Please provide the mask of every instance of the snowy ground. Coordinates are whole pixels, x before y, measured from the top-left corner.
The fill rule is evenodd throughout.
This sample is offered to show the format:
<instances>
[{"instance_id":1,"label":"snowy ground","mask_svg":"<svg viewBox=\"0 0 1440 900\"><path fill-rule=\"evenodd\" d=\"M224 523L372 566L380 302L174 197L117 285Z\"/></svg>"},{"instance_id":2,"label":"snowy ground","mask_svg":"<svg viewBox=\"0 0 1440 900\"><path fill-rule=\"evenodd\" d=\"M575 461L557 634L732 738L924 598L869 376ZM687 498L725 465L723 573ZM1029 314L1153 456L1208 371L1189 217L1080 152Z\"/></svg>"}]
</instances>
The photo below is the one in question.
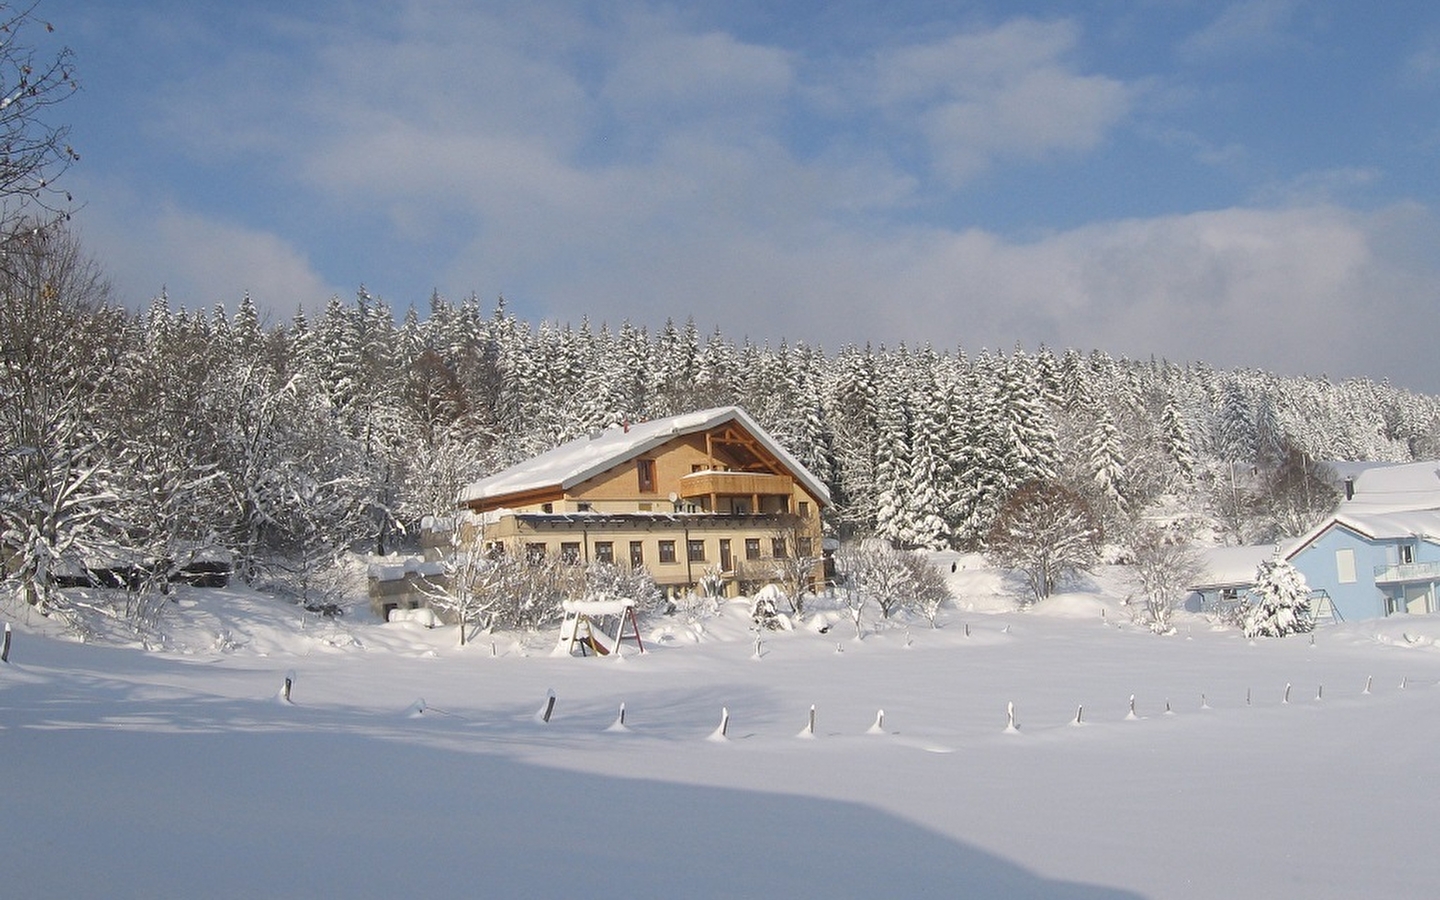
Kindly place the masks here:
<instances>
[{"instance_id":1,"label":"snowy ground","mask_svg":"<svg viewBox=\"0 0 1440 900\"><path fill-rule=\"evenodd\" d=\"M890 627L855 641L849 623L766 635L759 659L741 606L694 626L672 619L649 624L647 654L597 659L551 657L552 636L487 638L459 649L454 630L346 619L334 624L244 592L190 592L170 617L164 651L76 643L19 622L9 666L0 666L0 883L9 897L505 896L530 897L944 896L1081 898L1434 896L1440 881L1434 785L1440 780L1440 617L1418 617L1326 627L1314 637L1252 642L1198 618L1181 619L1179 634L1160 638L1130 624L1110 583L1014 612L1003 579L960 558L953 580L963 597L938 629ZM549 724L536 720L551 688L558 698ZM276 697L286 675L293 674L292 704ZM725 740L714 739L723 707L731 712ZM1013 702L1020 728L1007 732L1006 704ZM815 735L800 736L815 705ZM883 708L884 734L869 733ZM627 727L612 727L624 702Z\"/></svg>"}]
</instances>

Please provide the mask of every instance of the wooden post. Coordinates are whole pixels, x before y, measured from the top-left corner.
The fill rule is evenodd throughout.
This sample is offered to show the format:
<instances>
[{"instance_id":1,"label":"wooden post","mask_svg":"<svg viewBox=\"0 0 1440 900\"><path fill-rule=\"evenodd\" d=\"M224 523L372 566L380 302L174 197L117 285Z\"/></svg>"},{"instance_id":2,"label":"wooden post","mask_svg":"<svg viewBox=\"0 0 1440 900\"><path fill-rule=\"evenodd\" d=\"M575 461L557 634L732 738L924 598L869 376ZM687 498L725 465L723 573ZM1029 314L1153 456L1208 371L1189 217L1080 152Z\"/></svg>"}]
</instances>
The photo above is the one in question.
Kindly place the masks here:
<instances>
[{"instance_id":1,"label":"wooden post","mask_svg":"<svg viewBox=\"0 0 1440 900\"><path fill-rule=\"evenodd\" d=\"M556 696L553 690L548 693L547 702L542 715L542 720L545 724L549 722L556 702Z\"/></svg>"},{"instance_id":2,"label":"wooden post","mask_svg":"<svg viewBox=\"0 0 1440 900\"><path fill-rule=\"evenodd\" d=\"M1291 684L1287 682L1285 689L1283 698L1282 703L1287 704L1290 702Z\"/></svg>"},{"instance_id":3,"label":"wooden post","mask_svg":"<svg viewBox=\"0 0 1440 900\"><path fill-rule=\"evenodd\" d=\"M1370 694L1373 680L1373 676L1367 676L1367 679L1364 690L1361 692L1364 694Z\"/></svg>"},{"instance_id":4,"label":"wooden post","mask_svg":"<svg viewBox=\"0 0 1440 900\"><path fill-rule=\"evenodd\" d=\"M816 709L813 703L809 711L809 716L807 728L807 734L813 736L815 731Z\"/></svg>"},{"instance_id":5,"label":"wooden post","mask_svg":"<svg viewBox=\"0 0 1440 900\"><path fill-rule=\"evenodd\" d=\"M722 715L719 730L720 737L726 737L727 735L729 715L728 707L722 707Z\"/></svg>"},{"instance_id":6,"label":"wooden post","mask_svg":"<svg viewBox=\"0 0 1440 900\"><path fill-rule=\"evenodd\" d=\"M1077 712L1073 724L1078 725L1083 724L1083 704L1077 706Z\"/></svg>"},{"instance_id":7,"label":"wooden post","mask_svg":"<svg viewBox=\"0 0 1440 900\"><path fill-rule=\"evenodd\" d=\"M8 621L5 625L3 640L3 646L0 646L0 663L4 663L8 664L8 659L10 651L12 638L12 628Z\"/></svg>"},{"instance_id":8,"label":"wooden post","mask_svg":"<svg viewBox=\"0 0 1440 900\"><path fill-rule=\"evenodd\" d=\"M293 682L293 676L287 674L284 680L281 692L281 699L288 703L291 703L291 693Z\"/></svg>"}]
</instances>

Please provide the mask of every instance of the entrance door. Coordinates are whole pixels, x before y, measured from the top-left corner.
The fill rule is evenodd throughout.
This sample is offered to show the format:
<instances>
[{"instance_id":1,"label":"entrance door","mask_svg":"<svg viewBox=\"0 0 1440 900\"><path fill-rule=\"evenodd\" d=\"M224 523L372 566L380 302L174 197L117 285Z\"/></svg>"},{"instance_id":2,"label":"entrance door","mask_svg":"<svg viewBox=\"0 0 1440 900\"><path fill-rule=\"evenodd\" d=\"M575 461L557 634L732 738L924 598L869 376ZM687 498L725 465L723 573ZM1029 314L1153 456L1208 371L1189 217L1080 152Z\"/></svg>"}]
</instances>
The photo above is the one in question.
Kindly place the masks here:
<instances>
[{"instance_id":1,"label":"entrance door","mask_svg":"<svg viewBox=\"0 0 1440 900\"><path fill-rule=\"evenodd\" d=\"M1430 587L1427 583L1417 585L1405 585L1404 590L1404 596L1406 611L1411 614L1423 614L1431 611L1430 602Z\"/></svg>"}]
</instances>

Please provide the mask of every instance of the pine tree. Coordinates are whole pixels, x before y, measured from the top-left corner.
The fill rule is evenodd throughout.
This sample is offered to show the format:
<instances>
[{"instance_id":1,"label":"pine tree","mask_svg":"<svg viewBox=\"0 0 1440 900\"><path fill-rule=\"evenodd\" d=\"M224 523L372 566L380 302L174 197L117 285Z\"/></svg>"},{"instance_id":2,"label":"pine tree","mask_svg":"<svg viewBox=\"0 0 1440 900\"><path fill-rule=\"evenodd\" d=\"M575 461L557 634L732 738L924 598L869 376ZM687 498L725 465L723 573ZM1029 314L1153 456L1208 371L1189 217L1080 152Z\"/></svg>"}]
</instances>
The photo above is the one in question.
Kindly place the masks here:
<instances>
[{"instance_id":1,"label":"pine tree","mask_svg":"<svg viewBox=\"0 0 1440 900\"><path fill-rule=\"evenodd\" d=\"M1259 567L1245 607L1241 611L1242 628L1246 637L1280 637L1293 633L1303 633L1313 630L1314 622L1309 597L1310 590L1302 574L1277 554L1274 558L1263 563Z\"/></svg>"}]
</instances>

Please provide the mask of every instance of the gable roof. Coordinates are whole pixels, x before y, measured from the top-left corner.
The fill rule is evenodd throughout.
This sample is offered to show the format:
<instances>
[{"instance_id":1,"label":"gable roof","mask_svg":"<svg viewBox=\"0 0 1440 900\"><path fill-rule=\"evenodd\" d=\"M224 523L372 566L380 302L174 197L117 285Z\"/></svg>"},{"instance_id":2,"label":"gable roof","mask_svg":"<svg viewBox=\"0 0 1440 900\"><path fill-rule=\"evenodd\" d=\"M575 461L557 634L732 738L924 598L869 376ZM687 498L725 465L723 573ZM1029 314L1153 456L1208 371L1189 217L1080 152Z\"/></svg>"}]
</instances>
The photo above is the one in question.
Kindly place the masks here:
<instances>
[{"instance_id":1,"label":"gable roof","mask_svg":"<svg viewBox=\"0 0 1440 900\"><path fill-rule=\"evenodd\" d=\"M460 494L460 504L549 489L566 490L650 451L680 436L704 432L733 421L740 426L777 459L802 486L821 503L830 503L829 489L793 457L739 407L729 406L678 415L635 424L625 428L613 427L592 436L583 436L467 486Z\"/></svg>"},{"instance_id":2,"label":"gable roof","mask_svg":"<svg viewBox=\"0 0 1440 900\"><path fill-rule=\"evenodd\" d=\"M1341 511L1327 518L1298 539L1294 547L1286 555L1286 559L1291 559L1333 527L1343 527L1366 539L1378 541L1415 539L1440 544L1440 510L1426 509L1379 513L1357 513Z\"/></svg>"},{"instance_id":3,"label":"gable roof","mask_svg":"<svg viewBox=\"0 0 1440 900\"><path fill-rule=\"evenodd\" d=\"M1426 460L1408 463L1366 462L1332 462L1328 464L1343 481L1350 481L1352 497L1341 501L1332 513L1298 538L1286 557L1290 560L1333 527L1342 527L1368 540L1379 541L1418 539L1440 544L1440 461Z\"/></svg>"}]
</instances>

